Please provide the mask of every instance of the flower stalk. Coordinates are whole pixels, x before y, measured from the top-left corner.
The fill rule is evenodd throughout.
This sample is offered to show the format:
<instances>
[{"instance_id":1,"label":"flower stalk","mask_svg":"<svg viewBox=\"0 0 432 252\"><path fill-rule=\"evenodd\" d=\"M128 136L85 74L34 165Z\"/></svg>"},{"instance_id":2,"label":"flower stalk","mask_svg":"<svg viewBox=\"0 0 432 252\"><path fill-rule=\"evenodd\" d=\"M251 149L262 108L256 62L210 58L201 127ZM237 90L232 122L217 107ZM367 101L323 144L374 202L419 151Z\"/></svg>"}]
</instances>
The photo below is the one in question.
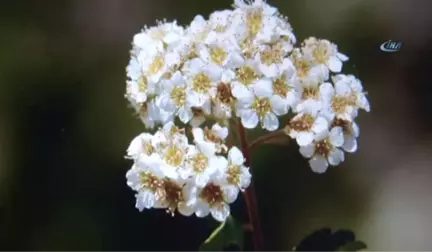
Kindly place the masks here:
<instances>
[{"instance_id":1,"label":"flower stalk","mask_svg":"<svg viewBox=\"0 0 432 252\"><path fill-rule=\"evenodd\" d=\"M255 251L261 251L263 248L263 240L258 209L258 206L254 186L253 181L251 181L249 186L246 190L243 195L244 195L249 220L251 228L252 238ZM243 155L245 158L245 165L251 169L251 158L249 150L249 147L245 130L242 124L238 122L238 131L240 136Z\"/></svg>"}]
</instances>

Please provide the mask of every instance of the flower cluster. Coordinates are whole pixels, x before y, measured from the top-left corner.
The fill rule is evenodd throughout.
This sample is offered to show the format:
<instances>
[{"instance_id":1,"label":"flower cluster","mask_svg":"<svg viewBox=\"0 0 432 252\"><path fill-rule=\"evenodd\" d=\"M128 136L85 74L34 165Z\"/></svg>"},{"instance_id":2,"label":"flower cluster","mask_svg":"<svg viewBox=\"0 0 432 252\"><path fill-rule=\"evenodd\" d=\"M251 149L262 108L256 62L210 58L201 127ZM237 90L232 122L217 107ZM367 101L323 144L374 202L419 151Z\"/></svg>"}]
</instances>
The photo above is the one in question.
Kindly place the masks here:
<instances>
[{"instance_id":1,"label":"flower cluster","mask_svg":"<svg viewBox=\"0 0 432 252\"><path fill-rule=\"evenodd\" d=\"M230 122L237 121L246 129L262 128L268 131L282 130L300 145L300 153L308 159L313 172L324 173L330 165L335 166L344 160L344 152L354 152L357 148L356 139L359 135L359 128L354 121L360 109L369 111L369 104L360 81L353 76L341 74L342 65L349 58L338 51L337 46L327 40L310 37L299 46L295 46L296 38L287 18L281 15L276 8L269 5L263 0L247 1L235 0L233 8L213 12L207 20L198 14L187 28L165 20L152 27L147 27L134 36L130 60L127 70L127 86L126 97L148 129L163 126L154 136L144 132L132 142L129 155L136 161L128 176L130 186L138 191L137 207L141 209L151 207L166 207L171 210L177 209L184 214L196 213L200 217L207 211L200 208L201 200L211 191L220 198L204 201L212 209L229 209L226 204L232 201L239 190L224 192L226 183L218 179L234 161L245 178L236 188L243 189L247 186L250 175L244 168L242 154L235 146L230 149L222 143L228 134ZM173 128L174 122L179 122L193 132L194 140L190 145L184 132L168 133L167 128ZM213 125L215 139L206 137L205 125ZM293 114L288 123L282 123L281 116ZM169 196L173 188L177 188L175 203ZM220 219L227 214L212 213L215 218ZM202 143L207 141L213 142L213 149ZM213 208L213 201L224 202Z\"/></svg>"},{"instance_id":2,"label":"flower cluster","mask_svg":"<svg viewBox=\"0 0 432 252\"><path fill-rule=\"evenodd\" d=\"M217 220L222 222L230 215L230 209L228 204L235 201L239 193L249 185L251 177L248 168L244 166L244 159L241 151L235 146L228 150L225 141L229 130L215 123L211 129L193 128L192 133L194 140L194 144L189 144L185 130L177 127L172 123L168 123L154 134L143 133L134 139L128 149L128 158L134 159L134 165L126 174L129 187L137 191L136 207L140 210L151 208L164 208L173 215L176 210L187 217L194 213L199 217L204 217L210 213Z\"/></svg>"}]
</instances>

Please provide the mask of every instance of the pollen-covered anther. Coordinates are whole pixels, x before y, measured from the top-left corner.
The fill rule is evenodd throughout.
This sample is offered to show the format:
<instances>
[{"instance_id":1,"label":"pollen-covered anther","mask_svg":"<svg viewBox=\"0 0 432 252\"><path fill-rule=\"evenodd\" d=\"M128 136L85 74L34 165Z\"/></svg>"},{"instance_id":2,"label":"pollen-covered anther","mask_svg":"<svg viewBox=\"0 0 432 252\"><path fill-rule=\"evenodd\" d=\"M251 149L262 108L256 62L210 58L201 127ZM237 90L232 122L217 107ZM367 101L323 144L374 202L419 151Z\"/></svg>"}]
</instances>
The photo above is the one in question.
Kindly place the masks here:
<instances>
[{"instance_id":1,"label":"pollen-covered anther","mask_svg":"<svg viewBox=\"0 0 432 252\"><path fill-rule=\"evenodd\" d=\"M323 41L320 40L315 46L312 53L314 57L318 64L322 64L326 63L331 55L331 47L330 43Z\"/></svg>"},{"instance_id":2,"label":"pollen-covered anther","mask_svg":"<svg viewBox=\"0 0 432 252\"><path fill-rule=\"evenodd\" d=\"M142 187L149 190L153 192L157 192L159 189L163 187L163 180L160 179L150 172L146 171L144 171L139 174L140 182Z\"/></svg>"},{"instance_id":3,"label":"pollen-covered anther","mask_svg":"<svg viewBox=\"0 0 432 252\"><path fill-rule=\"evenodd\" d=\"M140 92L146 92L148 87L148 81L146 77L147 76L141 75L139 79L138 80L138 88Z\"/></svg>"},{"instance_id":4,"label":"pollen-covered anther","mask_svg":"<svg viewBox=\"0 0 432 252\"><path fill-rule=\"evenodd\" d=\"M236 73L237 79L243 83L243 84L248 85L252 84L252 83L260 77L258 75L251 67L247 66L243 66L238 69L237 69Z\"/></svg>"},{"instance_id":5,"label":"pollen-covered anther","mask_svg":"<svg viewBox=\"0 0 432 252\"><path fill-rule=\"evenodd\" d=\"M149 67L149 71L151 74L155 74L159 72L163 67L165 63L164 58L161 56L156 56L153 61L150 65Z\"/></svg>"},{"instance_id":6,"label":"pollen-covered anther","mask_svg":"<svg viewBox=\"0 0 432 252\"><path fill-rule=\"evenodd\" d=\"M179 134L183 135L185 134L185 130L184 128L180 128L174 125L173 125L170 130L170 134L172 135Z\"/></svg>"},{"instance_id":7,"label":"pollen-covered anther","mask_svg":"<svg viewBox=\"0 0 432 252\"><path fill-rule=\"evenodd\" d=\"M144 154L149 156L153 153L155 152L155 148L153 146L150 142L143 142L142 147L143 152Z\"/></svg>"},{"instance_id":8,"label":"pollen-covered anther","mask_svg":"<svg viewBox=\"0 0 432 252\"><path fill-rule=\"evenodd\" d=\"M280 96L281 97L286 97L287 93L292 89L284 79L284 76L280 77L282 78L277 78L273 83L273 89L275 94Z\"/></svg>"},{"instance_id":9,"label":"pollen-covered anther","mask_svg":"<svg viewBox=\"0 0 432 252\"><path fill-rule=\"evenodd\" d=\"M304 100L309 99L318 100L319 98L320 93L319 92L319 87L307 87L303 89L302 95L302 99Z\"/></svg>"},{"instance_id":10,"label":"pollen-covered anther","mask_svg":"<svg viewBox=\"0 0 432 252\"><path fill-rule=\"evenodd\" d=\"M209 165L208 160L208 158L203 154L202 153L198 153L192 160L193 164L192 166L194 171L198 173L204 172L208 166Z\"/></svg>"},{"instance_id":11,"label":"pollen-covered anther","mask_svg":"<svg viewBox=\"0 0 432 252\"><path fill-rule=\"evenodd\" d=\"M270 48L265 50L260 53L261 57L261 61L266 65L277 64L282 63L284 57L284 53L282 49L280 44L275 44Z\"/></svg>"},{"instance_id":12,"label":"pollen-covered anther","mask_svg":"<svg viewBox=\"0 0 432 252\"><path fill-rule=\"evenodd\" d=\"M211 80L209 76L204 73L198 73L193 79L193 89L198 92L204 93L208 91L211 87Z\"/></svg>"},{"instance_id":13,"label":"pollen-covered anther","mask_svg":"<svg viewBox=\"0 0 432 252\"><path fill-rule=\"evenodd\" d=\"M205 127L204 130L204 134L205 138L211 142L219 144L223 144L223 140L215 134L212 130L207 127Z\"/></svg>"},{"instance_id":14,"label":"pollen-covered anther","mask_svg":"<svg viewBox=\"0 0 432 252\"><path fill-rule=\"evenodd\" d=\"M183 160L184 156L184 151L178 147L174 146L170 146L167 151L166 155L165 156L165 161L170 165L176 167L180 166Z\"/></svg>"},{"instance_id":15,"label":"pollen-covered anther","mask_svg":"<svg viewBox=\"0 0 432 252\"><path fill-rule=\"evenodd\" d=\"M163 184L164 192L163 199L168 205L168 209L167 209L172 215L175 211L175 210L180 202L184 201L183 188L177 183L176 182L169 179L164 179Z\"/></svg>"},{"instance_id":16,"label":"pollen-covered anther","mask_svg":"<svg viewBox=\"0 0 432 252\"><path fill-rule=\"evenodd\" d=\"M258 33L262 27L263 23L263 10L261 9L251 9L247 14L247 18L246 22L248 30L248 34L250 38L254 38Z\"/></svg>"},{"instance_id":17,"label":"pollen-covered anther","mask_svg":"<svg viewBox=\"0 0 432 252\"><path fill-rule=\"evenodd\" d=\"M231 185L238 185L240 184L241 170L240 166L231 164L232 165L229 165L227 173L227 182Z\"/></svg>"},{"instance_id":18,"label":"pollen-covered anther","mask_svg":"<svg viewBox=\"0 0 432 252\"><path fill-rule=\"evenodd\" d=\"M332 108L337 114L341 114L344 113L345 109L352 104L350 97L342 96L335 96L332 98L332 102L331 104Z\"/></svg>"},{"instance_id":19,"label":"pollen-covered anther","mask_svg":"<svg viewBox=\"0 0 432 252\"><path fill-rule=\"evenodd\" d=\"M260 117L262 117L266 115L267 113L271 112L271 106L270 102L268 98L256 98L252 105L252 107L257 113Z\"/></svg>"},{"instance_id":20,"label":"pollen-covered anther","mask_svg":"<svg viewBox=\"0 0 432 252\"><path fill-rule=\"evenodd\" d=\"M294 61L294 65L297 71L298 76L302 78L307 76L311 68L311 63L306 60L302 59L295 59Z\"/></svg>"},{"instance_id":21,"label":"pollen-covered anther","mask_svg":"<svg viewBox=\"0 0 432 252\"><path fill-rule=\"evenodd\" d=\"M211 60L218 65L223 65L223 64L226 59L228 54L227 53L223 48L219 47L215 47L210 50L210 52Z\"/></svg>"},{"instance_id":22,"label":"pollen-covered anther","mask_svg":"<svg viewBox=\"0 0 432 252\"><path fill-rule=\"evenodd\" d=\"M222 190L221 187L212 183L208 183L201 191L199 197L204 201L211 207L224 202L224 195Z\"/></svg>"},{"instance_id":23,"label":"pollen-covered anther","mask_svg":"<svg viewBox=\"0 0 432 252\"><path fill-rule=\"evenodd\" d=\"M332 146L329 139L325 139L320 141L319 141L315 143L315 153L327 158L330 154L332 147Z\"/></svg>"},{"instance_id":24,"label":"pollen-covered anther","mask_svg":"<svg viewBox=\"0 0 432 252\"><path fill-rule=\"evenodd\" d=\"M171 92L170 96L173 101L177 106L181 106L185 104L186 102L186 90L182 87L174 87L172 91Z\"/></svg>"},{"instance_id":25,"label":"pollen-covered anther","mask_svg":"<svg viewBox=\"0 0 432 252\"><path fill-rule=\"evenodd\" d=\"M314 119L311 115L306 114L299 118L293 119L289 122L289 128L296 131L307 131L307 132L311 131L315 120Z\"/></svg>"}]
</instances>

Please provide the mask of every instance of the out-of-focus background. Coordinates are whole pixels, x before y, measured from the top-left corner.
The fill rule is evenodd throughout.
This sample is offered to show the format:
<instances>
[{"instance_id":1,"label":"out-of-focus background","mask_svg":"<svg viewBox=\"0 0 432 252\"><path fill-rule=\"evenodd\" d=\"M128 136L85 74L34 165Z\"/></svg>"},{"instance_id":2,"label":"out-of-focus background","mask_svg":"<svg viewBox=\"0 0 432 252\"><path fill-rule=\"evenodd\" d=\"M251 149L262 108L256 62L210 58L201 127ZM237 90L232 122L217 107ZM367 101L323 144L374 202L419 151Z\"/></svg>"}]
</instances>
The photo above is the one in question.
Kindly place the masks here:
<instances>
[{"instance_id":1,"label":"out-of-focus background","mask_svg":"<svg viewBox=\"0 0 432 252\"><path fill-rule=\"evenodd\" d=\"M144 129L132 113L123 97L125 89L125 67L128 61L132 38L144 25L154 25L156 19L176 19L182 24L188 24L198 12L205 16L215 10L229 7L232 1L168 0L50 0L30 1L21 0L0 2L0 249L19 250L195 250L210 232L211 221L206 219L171 217L162 210L139 213L134 207L134 194L125 184L125 174L131 163L123 158L130 140ZM372 106L372 113L361 113L359 120L361 131L359 152L347 156L347 162L323 175L313 173L294 145L287 147L262 147L255 158L254 175L266 245L271 250L288 250L309 232L325 226L351 229L374 250L428 250L432 248L432 147L430 112L432 108L430 83L432 35L432 3L428 0L325 0L268 0L288 16L299 40L312 35L334 41L351 59L345 67L346 72L357 75L363 82ZM402 51L395 53L380 52L380 44L390 39L404 41Z\"/></svg>"}]
</instances>

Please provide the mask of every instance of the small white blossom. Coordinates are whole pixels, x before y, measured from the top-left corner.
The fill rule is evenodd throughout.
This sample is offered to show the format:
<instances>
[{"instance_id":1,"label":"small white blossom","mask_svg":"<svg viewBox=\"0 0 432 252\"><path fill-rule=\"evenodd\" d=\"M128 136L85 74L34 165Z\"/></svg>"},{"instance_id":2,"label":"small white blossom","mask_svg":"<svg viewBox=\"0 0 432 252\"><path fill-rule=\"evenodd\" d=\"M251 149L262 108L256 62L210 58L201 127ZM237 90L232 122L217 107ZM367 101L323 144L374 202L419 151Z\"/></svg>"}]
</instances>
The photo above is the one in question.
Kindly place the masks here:
<instances>
[{"instance_id":1,"label":"small white blossom","mask_svg":"<svg viewBox=\"0 0 432 252\"><path fill-rule=\"evenodd\" d=\"M337 51L337 46L327 40L319 39L314 38L316 37L310 37L304 41L302 49L303 53L314 59L315 63L320 66L324 68L324 72L329 70L335 73L339 73L342 69L343 62L348 60L348 57L341 53Z\"/></svg>"},{"instance_id":2,"label":"small white blossom","mask_svg":"<svg viewBox=\"0 0 432 252\"><path fill-rule=\"evenodd\" d=\"M214 149L216 153L226 152L227 150L227 146L225 145L225 141L228 135L228 128L224 127L222 127L217 123L213 125L211 129L205 128L204 129L196 127L192 129L192 133L194 138L195 143L204 143L208 144L213 145L212 149Z\"/></svg>"},{"instance_id":3,"label":"small white blossom","mask_svg":"<svg viewBox=\"0 0 432 252\"><path fill-rule=\"evenodd\" d=\"M337 166L344 161L344 152L340 148L342 145L344 140L343 135L343 131L341 127L334 127L329 131L325 131L315 135L314 142L308 145L300 147L300 153L305 157L310 159L309 164L313 171L317 173L324 173L327 169L329 164L333 166Z\"/></svg>"},{"instance_id":4,"label":"small white blossom","mask_svg":"<svg viewBox=\"0 0 432 252\"><path fill-rule=\"evenodd\" d=\"M158 194L162 189L162 185L163 173L160 169L160 165L161 161L158 159L157 155L152 155L150 156L142 156L132 168L128 171L126 175L127 181L127 185L137 192L136 197L136 207L141 211L145 209L151 208L158 204Z\"/></svg>"},{"instance_id":5,"label":"small white blossom","mask_svg":"<svg viewBox=\"0 0 432 252\"><path fill-rule=\"evenodd\" d=\"M211 214L214 219L220 222L224 222L230 214L230 209L229 204L234 202L237 197L229 194L229 190L225 184L219 183L216 179L212 179L207 185L203 187L198 189L196 197L197 198L196 207L195 213L197 217L204 217ZM230 197L227 196L230 195Z\"/></svg>"},{"instance_id":6,"label":"small white blossom","mask_svg":"<svg viewBox=\"0 0 432 252\"><path fill-rule=\"evenodd\" d=\"M286 133L292 138L295 138L299 146L304 146L308 145L312 143L316 135L328 130L329 126L329 122L325 118L314 113L308 112L304 112L298 114L290 120L289 125L285 129Z\"/></svg>"},{"instance_id":7,"label":"small white blossom","mask_svg":"<svg viewBox=\"0 0 432 252\"><path fill-rule=\"evenodd\" d=\"M229 151L228 156L228 165L223 167L223 169L220 169L220 177L221 183L226 185L225 193L227 198L231 198L232 202L237 196L240 190L241 192L248 187L251 181L251 175L248 167L244 165L245 161L244 157L241 151L237 147L233 146Z\"/></svg>"}]
</instances>

